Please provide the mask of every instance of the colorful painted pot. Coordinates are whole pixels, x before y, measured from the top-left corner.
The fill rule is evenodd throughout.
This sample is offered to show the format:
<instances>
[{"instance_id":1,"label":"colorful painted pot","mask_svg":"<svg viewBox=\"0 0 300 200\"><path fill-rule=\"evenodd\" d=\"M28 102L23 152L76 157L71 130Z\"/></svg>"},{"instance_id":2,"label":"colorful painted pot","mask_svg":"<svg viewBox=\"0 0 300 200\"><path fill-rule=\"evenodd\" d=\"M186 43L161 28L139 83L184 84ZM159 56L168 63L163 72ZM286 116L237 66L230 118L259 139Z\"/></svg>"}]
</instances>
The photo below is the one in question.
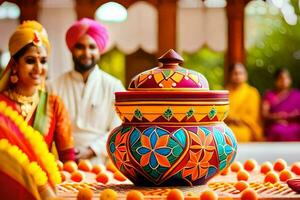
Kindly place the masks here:
<instances>
[{"instance_id":1,"label":"colorful painted pot","mask_svg":"<svg viewBox=\"0 0 300 200\"><path fill-rule=\"evenodd\" d=\"M136 185L158 186L183 185L197 185L206 183L210 178L219 173L231 164L235 158L237 147L237 142L232 132L223 121L226 117L229 109L228 91L210 91L208 83L204 76L199 73L179 67L183 60L175 51L170 50L158 59L162 65L142 73L133 78L127 92L117 92L115 106L117 112L123 121L122 125L112 131L107 142L107 151L112 161L119 170Z\"/></svg>"}]
</instances>

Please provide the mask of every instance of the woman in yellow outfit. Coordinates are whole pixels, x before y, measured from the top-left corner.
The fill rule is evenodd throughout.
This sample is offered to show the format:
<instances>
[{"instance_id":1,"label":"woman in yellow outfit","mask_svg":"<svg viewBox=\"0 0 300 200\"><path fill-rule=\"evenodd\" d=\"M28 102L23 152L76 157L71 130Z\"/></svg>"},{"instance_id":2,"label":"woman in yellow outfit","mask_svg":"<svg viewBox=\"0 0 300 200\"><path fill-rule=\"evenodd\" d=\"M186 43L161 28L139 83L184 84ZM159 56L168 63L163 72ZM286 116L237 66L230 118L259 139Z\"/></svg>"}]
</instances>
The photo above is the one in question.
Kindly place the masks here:
<instances>
[{"instance_id":1,"label":"woman in yellow outfit","mask_svg":"<svg viewBox=\"0 0 300 200\"><path fill-rule=\"evenodd\" d=\"M229 92L230 109L229 114L226 121L227 125L231 128L239 142L261 141L263 139L262 132L262 128L260 124L260 96L256 88L250 86L247 82L247 73L246 69L244 65L240 63L237 63L229 67L229 81L226 87Z\"/></svg>"}]
</instances>

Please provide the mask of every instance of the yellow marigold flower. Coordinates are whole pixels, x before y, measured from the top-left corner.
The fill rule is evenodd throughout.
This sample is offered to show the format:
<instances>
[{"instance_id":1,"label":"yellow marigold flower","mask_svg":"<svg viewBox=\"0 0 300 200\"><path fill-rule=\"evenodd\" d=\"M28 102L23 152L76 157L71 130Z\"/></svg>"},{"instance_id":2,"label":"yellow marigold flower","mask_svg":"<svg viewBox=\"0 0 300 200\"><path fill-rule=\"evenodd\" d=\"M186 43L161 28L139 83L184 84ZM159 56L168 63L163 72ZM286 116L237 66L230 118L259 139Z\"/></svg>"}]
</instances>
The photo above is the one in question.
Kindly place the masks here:
<instances>
[{"instance_id":1,"label":"yellow marigold flower","mask_svg":"<svg viewBox=\"0 0 300 200\"><path fill-rule=\"evenodd\" d=\"M17 111L13 110L10 116L11 120L14 121L15 121L15 120L19 115Z\"/></svg>"},{"instance_id":2,"label":"yellow marigold flower","mask_svg":"<svg viewBox=\"0 0 300 200\"><path fill-rule=\"evenodd\" d=\"M39 167L37 163L35 162L31 162L28 167L28 171L29 170L31 174L33 174L38 171L38 167Z\"/></svg>"},{"instance_id":3,"label":"yellow marigold flower","mask_svg":"<svg viewBox=\"0 0 300 200\"><path fill-rule=\"evenodd\" d=\"M7 148L9 144L8 140L6 139L1 139L0 142L0 149L7 149Z\"/></svg>"},{"instance_id":4,"label":"yellow marigold flower","mask_svg":"<svg viewBox=\"0 0 300 200\"><path fill-rule=\"evenodd\" d=\"M32 175L37 185L41 186L46 184L48 180L47 177L46 173L38 166L37 170L36 168L37 171L33 174Z\"/></svg>"},{"instance_id":5,"label":"yellow marigold flower","mask_svg":"<svg viewBox=\"0 0 300 200\"><path fill-rule=\"evenodd\" d=\"M5 111L4 109L4 114L9 117L11 117L12 113L13 113L13 109L10 107L6 107Z\"/></svg>"},{"instance_id":6,"label":"yellow marigold flower","mask_svg":"<svg viewBox=\"0 0 300 200\"><path fill-rule=\"evenodd\" d=\"M26 122L23 120L19 126L20 131L25 135L26 138L27 136L27 132L26 132L28 124L27 126L27 122Z\"/></svg>"},{"instance_id":7,"label":"yellow marigold flower","mask_svg":"<svg viewBox=\"0 0 300 200\"><path fill-rule=\"evenodd\" d=\"M22 116L20 115L4 102L0 102L0 112L1 112L12 120L18 127L20 131L28 141L32 148L35 154L39 157L42 164L45 168L45 172L37 162L30 162L27 155L23 153L21 149L14 145L11 145L7 139L0 140L0 149L6 150L10 155L14 156L19 163L26 168L33 177L35 181L38 185L43 185L47 183L48 180L47 173L52 182L56 184L61 182L61 176L55 161L55 157L49 152L48 147L43 137L39 132L35 130L25 122Z\"/></svg>"},{"instance_id":8,"label":"yellow marigold flower","mask_svg":"<svg viewBox=\"0 0 300 200\"><path fill-rule=\"evenodd\" d=\"M2 101L0 103L0 112L1 112L5 109L7 105L6 102Z\"/></svg>"},{"instance_id":9,"label":"yellow marigold flower","mask_svg":"<svg viewBox=\"0 0 300 200\"><path fill-rule=\"evenodd\" d=\"M24 120L22 116L18 115L15 119L14 121L17 126L19 127L20 125Z\"/></svg>"}]
</instances>

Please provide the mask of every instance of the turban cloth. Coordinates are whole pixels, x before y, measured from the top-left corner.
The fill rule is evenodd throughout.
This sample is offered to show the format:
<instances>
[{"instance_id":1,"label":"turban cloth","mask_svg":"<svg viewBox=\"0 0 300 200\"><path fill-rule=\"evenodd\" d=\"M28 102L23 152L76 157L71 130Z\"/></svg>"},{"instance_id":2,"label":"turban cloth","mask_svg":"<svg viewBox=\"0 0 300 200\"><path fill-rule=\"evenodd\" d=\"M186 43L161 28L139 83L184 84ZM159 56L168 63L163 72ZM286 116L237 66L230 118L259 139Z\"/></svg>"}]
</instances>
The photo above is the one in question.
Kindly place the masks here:
<instances>
[{"instance_id":1,"label":"turban cloth","mask_svg":"<svg viewBox=\"0 0 300 200\"><path fill-rule=\"evenodd\" d=\"M12 57L15 54L25 46L30 43L32 43L36 45L37 46L43 45L46 47L48 54L50 50L50 46L48 38L46 31L43 27L42 25L35 21L25 21L24 23L17 27L17 29L10 38L9 43L9 50Z\"/></svg>"},{"instance_id":2,"label":"turban cloth","mask_svg":"<svg viewBox=\"0 0 300 200\"><path fill-rule=\"evenodd\" d=\"M37 46L42 46L42 45L46 47L48 54L50 51L50 45L47 34L45 30L42 25L35 21L26 21L19 25L16 30L12 35L9 40L9 51L11 56L15 55L18 52L24 47L29 44L32 43ZM6 89L8 85L13 63L15 62L11 58L8 64L2 74L0 80L0 92Z\"/></svg>"},{"instance_id":3,"label":"turban cloth","mask_svg":"<svg viewBox=\"0 0 300 200\"><path fill-rule=\"evenodd\" d=\"M100 52L103 53L107 45L108 39L108 33L106 27L105 27L99 23L94 20L86 18L84 18L74 23L68 30L66 34L66 42L69 49L72 50L74 46L81 37L86 34L93 38L95 41L97 45Z\"/></svg>"}]
</instances>

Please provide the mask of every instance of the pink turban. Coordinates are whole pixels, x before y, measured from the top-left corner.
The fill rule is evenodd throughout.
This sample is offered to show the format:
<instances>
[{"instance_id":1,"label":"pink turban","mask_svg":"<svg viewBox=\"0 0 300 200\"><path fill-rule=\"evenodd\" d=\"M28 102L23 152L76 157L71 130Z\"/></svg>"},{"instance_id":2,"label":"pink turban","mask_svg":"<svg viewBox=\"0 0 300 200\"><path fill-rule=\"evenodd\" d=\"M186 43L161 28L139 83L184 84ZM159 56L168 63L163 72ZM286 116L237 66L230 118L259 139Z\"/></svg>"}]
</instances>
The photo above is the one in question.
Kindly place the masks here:
<instances>
[{"instance_id":1,"label":"pink turban","mask_svg":"<svg viewBox=\"0 0 300 200\"><path fill-rule=\"evenodd\" d=\"M103 53L107 45L108 39L108 33L106 27L105 27L99 23L94 20L86 18L82 18L82 19L74 23L68 30L66 34L66 42L69 49L71 50L80 38L81 37L85 34L87 34L94 39L97 44L98 48L101 53Z\"/></svg>"}]
</instances>

